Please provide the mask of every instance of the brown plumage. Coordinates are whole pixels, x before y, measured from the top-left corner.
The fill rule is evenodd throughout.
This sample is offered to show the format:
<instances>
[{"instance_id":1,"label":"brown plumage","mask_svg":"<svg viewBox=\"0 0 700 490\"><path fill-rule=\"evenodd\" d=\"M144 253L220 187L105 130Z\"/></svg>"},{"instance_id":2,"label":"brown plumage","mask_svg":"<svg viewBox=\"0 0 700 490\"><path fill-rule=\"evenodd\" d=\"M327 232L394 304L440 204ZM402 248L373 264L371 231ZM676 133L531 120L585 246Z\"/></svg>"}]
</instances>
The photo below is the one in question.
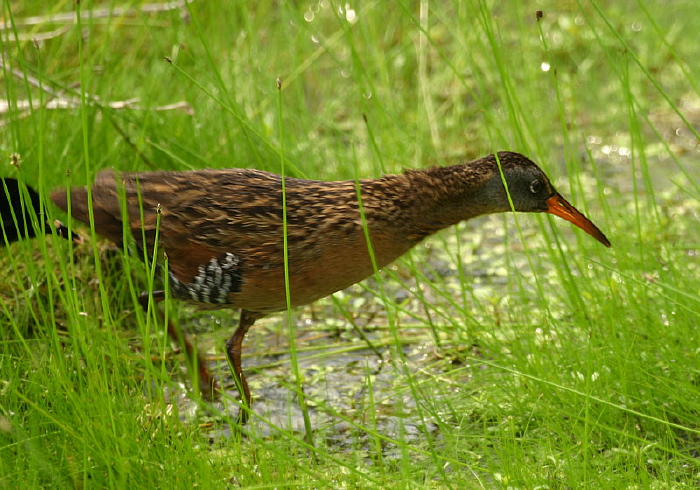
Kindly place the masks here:
<instances>
[{"instance_id":1,"label":"brown plumage","mask_svg":"<svg viewBox=\"0 0 700 490\"><path fill-rule=\"evenodd\" d=\"M234 367L234 377L243 390L243 404L250 406L250 394L241 369L240 352L244 336L255 320L272 312L286 309L283 243L284 239L282 177L271 173L245 169L170 172L116 173L108 170L99 174L92 188L95 231L119 244L123 238L121 196L125 196L129 221L126 225L137 243L152 252L160 213L159 248L167 254L172 295L207 308L241 308L240 325L227 344L227 352ZM406 172L370 180L330 182L286 178L287 234L291 307L306 304L360 281L374 272L363 222L366 226L377 267L383 267L438 230L480 215L512 210L494 154L467 164ZM532 162L518 153L500 152L498 156L514 209L523 212L549 212L574 223L606 246L611 245L601 231L558 194L542 171ZM89 223L87 189L74 187L71 192L72 217ZM67 192L58 190L50 197L60 208L67 210ZM203 389L215 386L209 375L202 375ZM156 292L156 299L163 299L163 292ZM241 411L242 422L247 412Z\"/></svg>"}]
</instances>

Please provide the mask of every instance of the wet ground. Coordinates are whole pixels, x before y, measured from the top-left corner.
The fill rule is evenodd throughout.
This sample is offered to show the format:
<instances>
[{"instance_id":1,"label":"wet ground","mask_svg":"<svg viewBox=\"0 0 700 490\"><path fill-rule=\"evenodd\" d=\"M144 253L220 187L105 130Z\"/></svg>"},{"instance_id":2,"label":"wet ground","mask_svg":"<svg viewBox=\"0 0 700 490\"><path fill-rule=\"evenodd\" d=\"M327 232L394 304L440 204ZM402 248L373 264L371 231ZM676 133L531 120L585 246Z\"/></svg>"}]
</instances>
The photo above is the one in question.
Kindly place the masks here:
<instances>
[{"instance_id":1,"label":"wet ground","mask_svg":"<svg viewBox=\"0 0 700 490\"><path fill-rule=\"evenodd\" d=\"M372 326L330 325L321 319L313 320L306 311L297 317L295 326L298 363L312 427L325 435L327 442L340 447L356 445L356 424L371 427L386 437L409 442L423 432L436 430L436 425L417 416L416 402L408 383L414 383L417 389L425 391L441 371L440 364L450 362L441 357L424 326L401 325L398 343L387 324L386 314L374 315ZM304 434L304 423L291 365L286 317L277 315L261 321L249 333L244 349L243 364L254 400L254 413L246 429L267 437L274 436L279 429ZM201 348L209 348L216 353L207 358L218 378L223 380L229 399L216 402L212 409L204 408L187 396L185 389L173 395L183 418L204 423L203 428L211 428L209 435L212 439L230 436L231 426L227 423L238 414L237 391L222 353L226 338L235 328L235 318L231 316L229 325L207 332L203 323L221 321L219 314L199 317ZM189 384L184 367L180 367L183 383ZM228 420L222 414L227 414L232 418Z\"/></svg>"}]
</instances>

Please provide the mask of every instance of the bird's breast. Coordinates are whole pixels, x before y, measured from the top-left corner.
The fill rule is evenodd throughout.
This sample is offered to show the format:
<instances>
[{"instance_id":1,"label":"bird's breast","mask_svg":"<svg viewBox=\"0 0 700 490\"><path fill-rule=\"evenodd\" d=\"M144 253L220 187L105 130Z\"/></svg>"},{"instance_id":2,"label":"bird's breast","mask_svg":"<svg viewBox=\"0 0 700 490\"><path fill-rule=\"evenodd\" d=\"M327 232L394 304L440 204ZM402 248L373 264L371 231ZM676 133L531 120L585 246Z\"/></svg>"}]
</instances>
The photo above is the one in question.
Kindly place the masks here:
<instances>
[{"instance_id":1,"label":"bird's breast","mask_svg":"<svg viewBox=\"0 0 700 490\"><path fill-rule=\"evenodd\" d=\"M375 266L380 269L397 258L409 249L410 245L378 232L371 234L371 248L364 233L340 234L290 248L288 259L290 302L291 307L307 304L357 283L375 273ZM231 306L259 312L269 312L283 310L287 307L283 248L279 246L279 252L273 256L263 254L241 257L243 261L240 290L229 293L228 300Z\"/></svg>"}]
</instances>

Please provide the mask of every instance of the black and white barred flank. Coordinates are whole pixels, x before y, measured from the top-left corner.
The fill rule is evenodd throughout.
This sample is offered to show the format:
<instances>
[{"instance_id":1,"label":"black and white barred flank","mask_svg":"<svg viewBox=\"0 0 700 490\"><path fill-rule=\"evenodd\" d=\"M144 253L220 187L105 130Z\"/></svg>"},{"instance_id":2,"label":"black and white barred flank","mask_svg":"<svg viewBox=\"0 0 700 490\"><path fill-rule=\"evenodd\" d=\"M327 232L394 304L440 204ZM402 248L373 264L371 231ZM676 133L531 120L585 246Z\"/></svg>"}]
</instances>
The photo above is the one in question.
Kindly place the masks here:
<instances>
[{"instance_id":1,"label":"black and white barred flank","mask_svg":"<svg viewBox=\"0 0 700 490\"><path fill-rule=\"evenodd\" d=\"M232 253L227 253L218 257L212 258L209 263L200 265L197 274L190 283L185 283L179 280L171 273L169 274L171 288L174 296L202 303L217 304L227 304L227 295L231 292L236 292L240 290L241 282L240 259Z\"/></svg>"}]
</instances>

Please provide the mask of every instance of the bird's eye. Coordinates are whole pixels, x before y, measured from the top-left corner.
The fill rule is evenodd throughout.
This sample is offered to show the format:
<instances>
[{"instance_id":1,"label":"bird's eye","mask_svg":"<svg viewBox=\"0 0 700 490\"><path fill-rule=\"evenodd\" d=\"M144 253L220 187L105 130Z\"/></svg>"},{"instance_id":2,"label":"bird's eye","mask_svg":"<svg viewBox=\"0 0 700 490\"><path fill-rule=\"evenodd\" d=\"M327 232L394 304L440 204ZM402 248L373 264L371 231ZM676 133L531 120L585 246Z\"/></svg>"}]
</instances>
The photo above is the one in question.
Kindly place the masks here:
<instances>
[{"instance_id":1,"label":"bird's eye","mask_svg":"<svg viewBox=\"0 0 700 490\"><path fill-rule=\"evenodd\" d=\"M541 180L535 180L531 182L530 189L533 194L538 194L542 189L543 184Z\"/></svg>"}]
</instances>

